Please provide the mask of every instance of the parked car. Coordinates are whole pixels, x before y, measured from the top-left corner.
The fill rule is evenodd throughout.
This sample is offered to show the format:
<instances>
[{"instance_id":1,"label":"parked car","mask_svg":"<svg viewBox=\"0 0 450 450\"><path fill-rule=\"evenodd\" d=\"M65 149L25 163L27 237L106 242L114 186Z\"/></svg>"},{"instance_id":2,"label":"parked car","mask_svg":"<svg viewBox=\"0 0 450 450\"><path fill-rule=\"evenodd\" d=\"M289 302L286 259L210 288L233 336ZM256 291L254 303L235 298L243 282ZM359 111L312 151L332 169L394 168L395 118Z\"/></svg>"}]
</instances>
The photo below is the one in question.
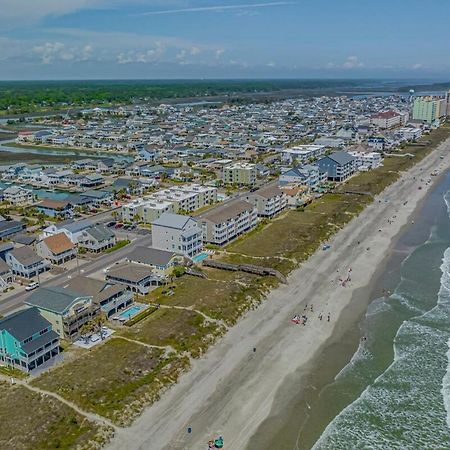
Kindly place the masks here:
<instances>
[{"instance_id":1,"label":"parked car","mask_svg":"<svg viewBox=\"0 0 450 450\"><path fill-rule=\"evenodd\" d=\"M107 227L111 227L115 226L117 222L116 221L112 221L107 223Z\"/></svg>"},{"instance_id":2,"label":"parked car","mask_svg":"<svg viewBox=\"0 0 450 450\"><path fill-rule=\"evenodd\" d=\"M33 282L29 284L25 287L26 292L27 291L30 291L35 289L39 287L39 283L37 282Z\"/></svg>"},{"instance_id":3,"label":"parked car","mask_svg":"<svg viewBox=\"0 0 450 450\"><path fill-rule=\"evenodd\" d=\"M125 225L122 223L118 223L115 225L115 229L119 229L123 227Z\"/></svg>"}]
</instances>

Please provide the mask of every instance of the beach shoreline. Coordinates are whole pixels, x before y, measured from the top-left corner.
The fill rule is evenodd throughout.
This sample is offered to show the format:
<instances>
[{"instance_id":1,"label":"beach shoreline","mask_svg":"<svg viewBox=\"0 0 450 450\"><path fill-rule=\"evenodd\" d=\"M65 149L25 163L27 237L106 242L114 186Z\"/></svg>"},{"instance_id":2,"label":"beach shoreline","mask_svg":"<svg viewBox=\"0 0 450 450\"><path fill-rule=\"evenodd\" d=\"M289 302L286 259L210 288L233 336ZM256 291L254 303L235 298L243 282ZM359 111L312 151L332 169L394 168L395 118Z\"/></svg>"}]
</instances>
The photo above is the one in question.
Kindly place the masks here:
<instances>
[{"instance_id":1,"label":"beach shoreline","mask_svg":"<svg viewBox=\"0 0 450 450\"><path fill-rule=\"evenodd\" d=\"M368 307L375 299L379 299L395 289L401 278L401 265L417 247L429 238L430 227L422 225L427 219L423 216L425 208L432 194L439 190L446 182L450 172L446 171L440 174L433 186L419 202L406 223L392 241L383 261L378 264L368 285L355 290L350 303L342 311L339 317L341 327L336 327L332 336L318 350L319 357L314 358L308 366L303 367L297 379L301 379L302 389L297 392L290 386L291 392L283 393L281 389L275 400L270 414L258 428L251 439L251 444L246 448L295 448L299 450L310 449L330 422L343 408L342 404L324 406L324 401L321 397L328 387L342 371L347 368L350 361L360 349L361 339L365 339L370 330L366 328L365 320ZM419 241L405 245L404 240L412 235ZM316 411L315 408L319 399L321 403ZM295 445L287 445L295 440ZM420 233L415 229L420 226Z\"/></svg>"},{"instance_id":2,"label":"beach shoreline","mask_svg":"<svg viewBox=\"0 0 450 450\"><path fill-rule=\"evenodd\" d=\"M400 235L423 200L441 178L435 176L429 186L420 181L421 176L428 178L431 171L438 168L441 173L449 168L450 139L448 139L379 195L362 213L348 224L331 239L331 251L319 250L289 276L289 284L278 288L270 293L267 300L255 311L250 312L199 360L194 362L192 369L156 403L145 410L131 427L118 431L109 448L146 449L179 448L200 448L213 436L221 434L225 437L227 450L244 448L262 423L270 416L274 402L283 384L287 385L319 357L324 344L345 325L340 319L346 308L355 302L355 292L368 287L377 270L381 270L396 238ZM303 311L310 317L305 327L289 323L292 315ZM338 280L346 277L350 268L352 281L344 288ZM304 305L314 303L314 313L304 309ZM324 319L319 321L318 313L323 313ZM192 433L187 433L187 427L192 427ZM330 323L326 319L329 312L331 316ZM440 161L441 155L448 156Z\"/></svg>"}]
</instances>

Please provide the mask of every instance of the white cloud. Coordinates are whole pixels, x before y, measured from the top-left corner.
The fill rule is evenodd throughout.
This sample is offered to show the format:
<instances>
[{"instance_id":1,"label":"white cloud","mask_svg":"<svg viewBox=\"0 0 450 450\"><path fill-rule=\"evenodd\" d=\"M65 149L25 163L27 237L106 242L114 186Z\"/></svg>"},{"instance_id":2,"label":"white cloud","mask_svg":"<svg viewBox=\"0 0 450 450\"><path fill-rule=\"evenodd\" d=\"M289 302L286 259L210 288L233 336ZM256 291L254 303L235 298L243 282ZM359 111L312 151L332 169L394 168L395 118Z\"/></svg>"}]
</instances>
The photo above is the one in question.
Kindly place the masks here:
<instances>
[{"instance_id":1,"label":"white cloud","mask_svg":"<svg viewBox=\"0 0 450 450\"><path fill-rule=\"evenodd\" d=\"M60 42L47 42L43 44L35 46L32 50L34 54L38 56L43 64L50 64L55 61L85 61L91 58L93 51L93 47L89 44L82 47L69 47Z\"/></svg>"},{"instance_id":2,"label":"white cloud","mask_svg":"<svg viewBox=\"0 0 450 450\"><path fill-rule=\"evenodd\" d=\"M330 62L326 64L325 68L330 69L350 69L361 68L365 66L363 62L359 60L360 59L356 56L348 56L345 61L341 64L337 64L333 62Z\"/></svg>"},{"instance_id":3,"label":"white cloud","mask_svg":"<svg viewBox=\"0 0 450 450\"><path fill-rule=\"evenodd\" d=\"M360 68L364 66L364 63L363 63L359 60L357 56L349 56L343 64L342 67L346 69Z\"/></svg>"},{"instance_id":4,"label":"white cloud","mask_svg":"<svg viewBox=\"0 0 450 450\"><path fill-rule=\"evenodd\" d=\"M415 63L417 64L413 64L412 69L415 70L423 69L424 67L425 66L421 63Z\"/></svg>"},{"instance_id":5,"label":"white cloud","mask_svg":"<svg viewBox=\"0 0 450 450\"><path fill-rule=\"evenodd\" d=\"M295 2L289 1L279 1L275 2L263 3L246 4L224 5L220 5L197 7L189 7L185 8L151 11L143 13L137 15L143 16L158 15L177 14L181 13L204 12L223 12L229 10L235 10L250 9L272 7L281 6L285 6L295 4Z\"/></svg>"},{"instance_id":6,"label":"white cloud","mask_svg":"<svg viewBox=\"0 0 450 450\"><path fill-rule=\"evenodd\" d=\"M166 49L163 43L157 42L154 48L148 49L145 51L140 51L130 50L126 52L122 52L117 55L117 63L122 64L139 63L141 64L158 62L164 54Z\"/></svg>"},{"instance_id":7,"label":"white cloud","mask_svg":"<svg viewBox=\"0 0 450 450\"><path fill-rule=\"evenodd\" d=\"M224 54L225 50L222 48L220 48L215 51L215 57L216 59L220 59L223 54Z\"/></svg>"}]
</instances>

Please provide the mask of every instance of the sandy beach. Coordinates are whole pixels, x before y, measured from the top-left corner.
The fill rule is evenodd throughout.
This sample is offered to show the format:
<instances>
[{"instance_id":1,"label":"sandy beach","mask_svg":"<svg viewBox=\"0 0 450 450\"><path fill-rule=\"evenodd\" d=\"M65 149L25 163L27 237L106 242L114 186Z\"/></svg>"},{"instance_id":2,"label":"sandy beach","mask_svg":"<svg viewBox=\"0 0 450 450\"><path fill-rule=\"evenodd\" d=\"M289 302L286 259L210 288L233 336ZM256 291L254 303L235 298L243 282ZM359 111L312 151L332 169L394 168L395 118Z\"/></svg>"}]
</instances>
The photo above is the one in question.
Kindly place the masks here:
<instances>
[{"instance_id":1,"label":"sandy beach","mask_svg":"<svg viewBox=\"0 0 450 450\"><path fill-rule=\"evenodd\" d=\"M224 436L227 450L245 448L260 425L270 414L275 399L281 388L295 382L302 384L302 374L320 354L324 344L345 325L341 314L357 297L354 293L369 286L374 273L389 253L393 241L411 220L414 211L439 177L430 177L430 173L436 169L441 173L450 167L450 138L378 196L358 217L354 219L330 241L331 249L325 251L319 250L289 277L288 284L275 289L257 310L249 313L201 359L194 362L190 372L181 377L179 383L165 393L160 401L147 409L131 427L118 431L108 449L204 449L209 439L220 434ZM306 314L308 318L306 326L292 324L290 320L295 314ZM344 287L341 281L350 276L351 280ZM426 185L425 181L431 179L432 183ZM193 432L186 432L189 426Z\"/></svg>"}]
</instances>

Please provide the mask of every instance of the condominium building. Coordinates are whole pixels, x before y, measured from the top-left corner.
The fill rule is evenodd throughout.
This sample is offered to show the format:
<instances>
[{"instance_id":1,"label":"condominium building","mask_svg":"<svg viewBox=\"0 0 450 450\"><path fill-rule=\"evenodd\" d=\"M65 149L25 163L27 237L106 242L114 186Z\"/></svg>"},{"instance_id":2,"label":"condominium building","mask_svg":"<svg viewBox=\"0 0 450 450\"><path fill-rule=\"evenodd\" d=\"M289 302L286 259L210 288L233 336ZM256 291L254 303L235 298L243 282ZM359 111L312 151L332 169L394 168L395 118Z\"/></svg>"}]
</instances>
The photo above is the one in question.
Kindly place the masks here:
<instances>
[{"instance_id":1,"label":"condominium building","mask_svg":"<svg viewBox=\"0 0 450 450\"><path fill-rule=\"evenodd\" d=\"M249 231L255 227L257 223L258 210L257 207L248 202L241 200L233 200L200 215L199 220L201 224L204 241L210 243L218 245L223 245L241 235Z\"/></svg>"},{"instance_id":2,"label":"condominium building","mask_svg":"<svg viewBox=\"0 0 450 450\"><path fill-rule=\"evenodd\" d=\"M271 185L267 185L246 196L246 201L253 205L257 208L258 215L267 218L271 218L283 211L287 206L287 200L286 196L278 186L273 184Z\"/></svg>"},{"instance_id":3,"label":"condominium building","mask_svg":"<svg viewBox=\"0 0 450 450\"><path fill-rule=\"evenodd\" d=\"M356 159L354 161L356 168L360 170L371 169L377 168L381 165L382 159L381 154L377 152L368 152L352 151L347 152Z\"/></svg>"},{"instance_id":4,"label":"condominium building","mask_svg":"<svg viewBox=\"0 0 450 450\"><path fill-rule=\"evenodd\" d=\"M217 202L217 188L195 184L188 184L158 191L143 199L139 199L122 206L122 216L123 220L131 222L137 219L145 223L150 223L159 218L164 212L177 213L180 211L191 212L213 203Z\"/></svg>"},{"instance_id":5,"label":"condominium building","mask_svg":"<svg viewBox=\"0 0 450 450\"><path fill-rule=\"evenodd\" d=\"M122 219L126 222L132 222L136 220L141 221L144 223L148 224L157 219L165 212L175 212L175 206L172 202L156 199L152 197L149 197L145 199L138 199L122 206Z\"/></svg>"},{"instance_id":6,"label":"condominium building","mask_svg":"<svg viewBox=\"0 0 450 450\"><path fill-rule=\"evenodd\" d=\"M299 163L305 163L311 160L319 157L324 154L325 150L325 145L300 145L293 147L282 150L282 161L288 164Z\"/></svg>"},{"instance_id":7,"label":"condominium building","mask_svg":"<svg viewBox=\"0 0 450 450\"><path fill-rule=\"evenodd\" d=\"M256 166L257 165L243 162L238 162L224 167L222 176L224 184L235 184L241 186L251 186L256 183L257 171Z\"/></svg>"},{"instance_id":8,"label":"condominium building","mask_svg":"<svg viewBox=\"0 0 450 450\"><path fill-rule=\"evenodd\" d=\"M402 118L403 116L397 112L391 110L391 111L382 112L372 115L370 121L372 125L376 126L381 129L389 129L394 128L400 126L403 122Z\"/></svg>"},{"instance_id":9,"label":"condominium building","mask_svg":"<svg viewBox=\"0 0 450 450\"><path fill-rule=\"evenodd\" d=\"M157 249L174 252L185 256L191 258L200 252L203 248L202 231L197 220L189 216L169 213L165 213L159 218L152 222L152 246Z\"/></svg>"},{"instance_id":10,"label":"condominium building","mask_svg":"<svg viewBox=\"0 0 450 450\"><path fill-rule=\"evenodd\" d=\"M447 106L445 98L438 97L432 96L426 96L422 97L418 97L414 100L413 107L413 120L422 120L428 123L432 123L436 120L446 115L447 111Z\"/></svg>"}]
</instances>

